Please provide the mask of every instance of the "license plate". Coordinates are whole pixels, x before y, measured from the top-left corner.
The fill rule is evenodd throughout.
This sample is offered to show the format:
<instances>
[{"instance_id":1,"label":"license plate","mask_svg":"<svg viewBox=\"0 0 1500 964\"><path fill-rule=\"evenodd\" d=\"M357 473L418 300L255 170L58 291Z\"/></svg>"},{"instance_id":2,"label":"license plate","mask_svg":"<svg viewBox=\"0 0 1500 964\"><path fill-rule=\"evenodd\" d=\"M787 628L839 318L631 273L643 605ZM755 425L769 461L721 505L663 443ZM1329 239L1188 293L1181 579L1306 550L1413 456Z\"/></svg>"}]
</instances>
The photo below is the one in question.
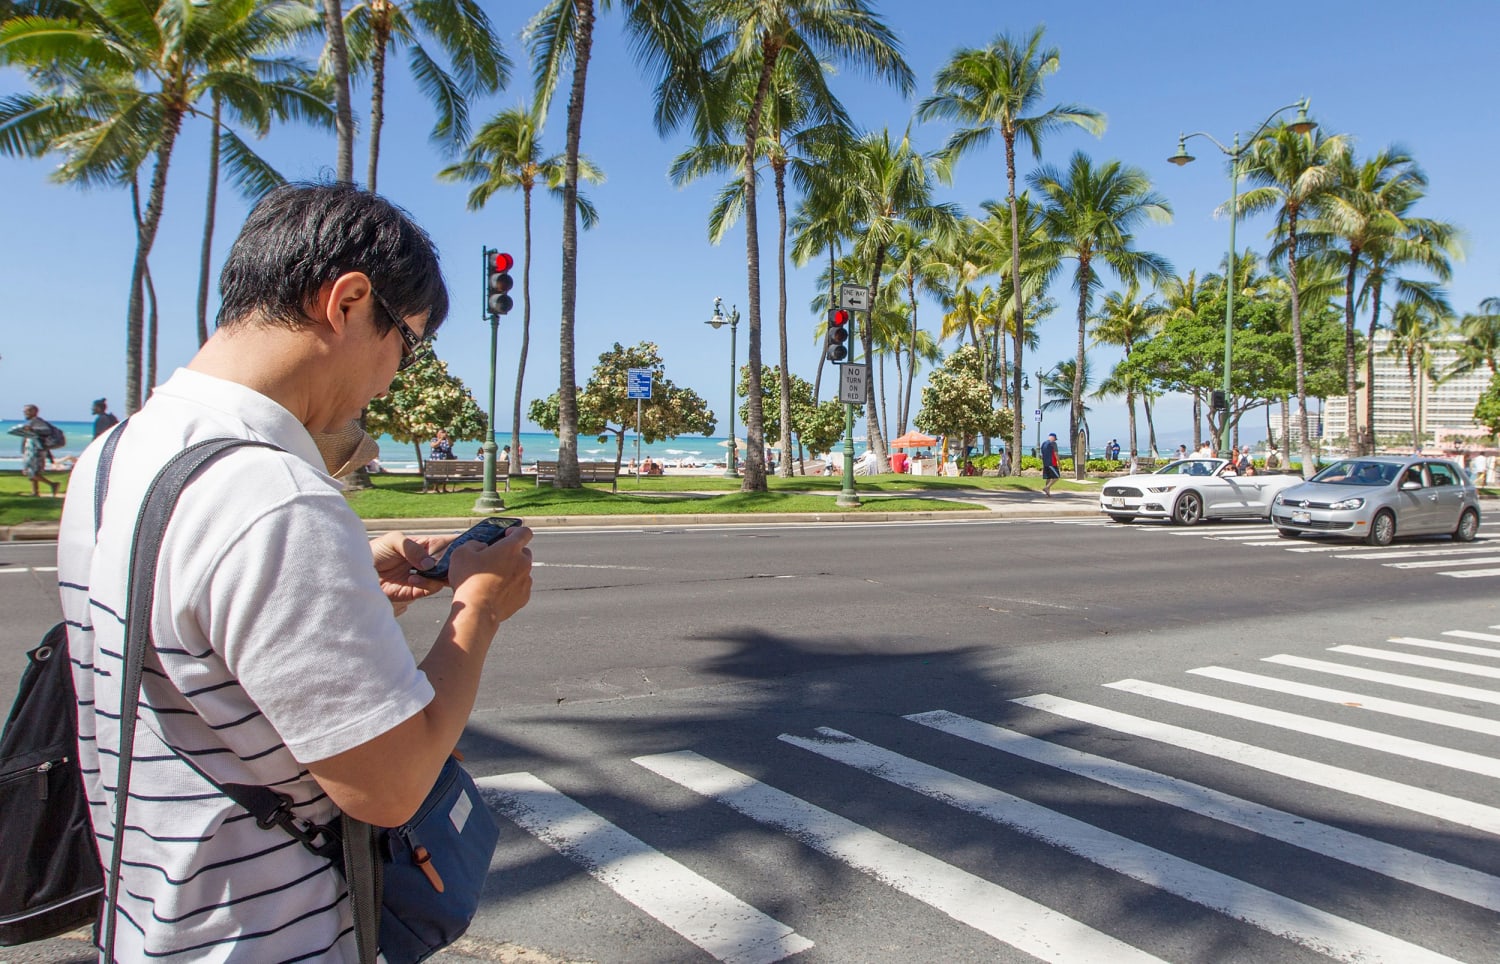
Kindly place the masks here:
<instances>
[{"instance_id":1,"label":"license plate","mask_svg":"<svg viewBox=\"0 0 1500 964\"><path fill-rule=\"evenodd\" d=\"M1306 511L1293 511L1291 514L1292 521L1296 523L1309 523L1311 520L1310 513Z\"/></svg>"},{"instance_id":2,"label":"license plate","mask_svg":"<svg viewBox=\"0 0 1500 964\"><path fill-rule=\"evenodd\" d=\"M1125 506L1125 502L1124 498L1118 497L1113 497L1108 501L1111 508L1122 508Z\"/></svg>"}]
</instances>

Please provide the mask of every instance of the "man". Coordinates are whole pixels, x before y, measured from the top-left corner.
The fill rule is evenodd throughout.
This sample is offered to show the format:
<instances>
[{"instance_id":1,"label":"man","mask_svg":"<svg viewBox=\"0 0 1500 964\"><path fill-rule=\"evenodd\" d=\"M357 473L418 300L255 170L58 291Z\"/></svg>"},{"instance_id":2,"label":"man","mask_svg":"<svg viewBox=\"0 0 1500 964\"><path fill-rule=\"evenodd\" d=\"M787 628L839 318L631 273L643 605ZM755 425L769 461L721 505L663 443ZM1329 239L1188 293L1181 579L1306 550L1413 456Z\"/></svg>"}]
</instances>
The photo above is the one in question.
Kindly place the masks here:
<instances>
[{"instance_id":1,"label":"man","mask_svg":"<svg viewBox=\"0 0 1500 964\"><path fill-rule=\"evenodd\" d=\"M79 702L80 762L104 865L117 842L124 849L115 955L120 961L355 961L349 902L341 874L277 828L265 829L203 779L268 786L289 797L299 820L328 824L339 810L378 826L398 826L413 816L457 742L475 700L481 669L499 625L527 603L531 586L530 529L516 527L492 547L470 541L451 560L452 607L422 663L414 661L395 615L445 585L415 576L451 539L387 535L370 542L312 439L346 425L425 349L446 315L448 298L432 242L402 211L377 196L348 185L289 185L270 192L253 209L223 268L217 332L121 430L96 545L92 500L100 443L84 452L62 520L58 572ZM231 449L204 468L186 489L164 534L134 757L127 833L112 841L129 553L136 516L151 478L185 445L222 435L262 440L281 447Z\"/></svg>"},{"instance_id":2,"label":"man","mask_svg":"<svg viewBox=\"0 0 1500 964\"><path fill-rule=\"evenodd\" d=\"M118 422L117 418L107 410L107 399L101 398L94 401L92 405L92 412L94 416L93 437L97 438Z\"/></svg>"},{"instance_id":3,"label":"man","mask_svg":"<svg viewBox=\"0 0 1500 964\"><path fill-rule=\"evenodd\" d=\"M39 407L33 404L26 404L22 410L23 420L21 424L12 428L9 433L21 436L22 476L30 481L32 497L40 497L40 483L49 485L51 496L56 497L59 490L59 484L47 478L44 473L48 464L56 464L54 453L47 447L46 439L53 427L39 415Z\"/></svg>"},{"instance_id":4,"label":"man","mask_svg":"<svg viewBox=\"0 0 1500 964\"><path fill-rule=\"evenodd\" d=\"M1060 478L1060 464L1059 460L1056 433L1049 433L1047 440L1042 443L1040 454L1044 483L1042 489L1044 496L1051 497L1051 490L1056 481Z\"/></svg>"}]
</instances>

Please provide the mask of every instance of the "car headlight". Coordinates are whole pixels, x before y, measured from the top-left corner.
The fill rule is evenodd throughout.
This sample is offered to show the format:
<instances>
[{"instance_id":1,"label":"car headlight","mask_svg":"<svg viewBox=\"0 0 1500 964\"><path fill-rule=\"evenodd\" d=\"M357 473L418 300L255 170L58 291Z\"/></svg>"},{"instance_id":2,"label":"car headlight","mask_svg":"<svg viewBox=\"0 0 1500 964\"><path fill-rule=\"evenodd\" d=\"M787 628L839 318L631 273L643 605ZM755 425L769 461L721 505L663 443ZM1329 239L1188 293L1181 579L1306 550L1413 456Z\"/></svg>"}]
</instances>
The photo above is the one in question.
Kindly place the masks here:
<instances>
[{"instance_id":1,"label":"car headlight","mask_svg":"<svg viewBox=\"0 0 1500 964\"><path fill-rule=\"evenodd\" d=\"M1156 494L1166 493L1172 491L1174 487L1172 486L1165 486L1155 487L1147 486L1146 488L1148 492Z\"/></svg>"},{"instance_id":2,"label":"car headlight","mask_svg":"<svg viewBox=\"0 0 1500 964\"><path fill-rule=\"evenodd\" d=\"M1329 508L1333 510L1353 510L1362 508L1366 501L1361 497L1355 497L1332 503Z\"/></svg>"},{"instance_id":3,"label":"car headlight","mask_svg":"<svg viewBox=\"0 0 1500 964\"><path fill-rule=\"evenodd\" d=\"M1273 501L1273 505L1281 505L1285 504L1284 493L1278 493L1275 497Z\"/></svg>"}]
</instances>

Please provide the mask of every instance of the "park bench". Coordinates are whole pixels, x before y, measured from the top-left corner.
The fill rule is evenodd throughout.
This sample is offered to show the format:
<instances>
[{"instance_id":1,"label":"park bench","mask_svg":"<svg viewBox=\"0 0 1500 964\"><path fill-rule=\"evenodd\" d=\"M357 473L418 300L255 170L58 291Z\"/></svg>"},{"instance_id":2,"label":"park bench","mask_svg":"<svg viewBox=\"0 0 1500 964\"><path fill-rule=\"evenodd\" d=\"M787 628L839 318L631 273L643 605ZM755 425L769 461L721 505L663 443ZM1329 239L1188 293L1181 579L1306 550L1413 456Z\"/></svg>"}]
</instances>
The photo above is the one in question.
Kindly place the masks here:
<instances>
[{"instance_id":1,"label":"park bench","mask_svg":"<svg viewBox=\"0 0 1500 964\"><path fill-rule=\"evenodd\" d=\"M445 492L449 483L464 481L483 481L485 463L481 460L466 461L462 460L430 460L425 463L423 471L423 491L427 492L432 488ZM505 461L497 461L495 476L497 486L504 482L505 491L509 491L509 464Z\"/></svg>"},{"instance_id":2,"label":"park bench","mask_svg":"<svg viewBox=\"0 0 1500 964\"><path fill-rule=\"evenodd\" d=\"M579 482L608 482L617 488L617 475L615 462L578 462ZM539 486L545 484L556 484L558 465L557 461L537 461L536 484Z\"/></svg>"}]
</instances>

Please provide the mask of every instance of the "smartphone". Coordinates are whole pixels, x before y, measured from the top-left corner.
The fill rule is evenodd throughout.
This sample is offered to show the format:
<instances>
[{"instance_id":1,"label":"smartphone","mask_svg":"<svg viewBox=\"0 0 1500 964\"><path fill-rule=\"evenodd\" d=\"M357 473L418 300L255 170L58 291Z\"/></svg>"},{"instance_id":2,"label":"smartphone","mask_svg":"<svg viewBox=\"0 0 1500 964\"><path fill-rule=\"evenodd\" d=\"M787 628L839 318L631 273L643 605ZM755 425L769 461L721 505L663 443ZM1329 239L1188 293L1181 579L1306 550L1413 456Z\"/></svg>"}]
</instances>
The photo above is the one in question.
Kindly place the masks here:
<instances>
[{"instance_id":1,"label":"smartphone","mask_svg":"<svg viewBox=\"0 0 1500 964\"><path fill-rule=\"evenodd\" d=\"M416 570L417 574L426 578L442 581L447 579L451 557L455 549L468 542L477 540L487 545L491 545L500 540L508 529L522 525L524 521L518 518L500 517L492 517L481 521L459 536L449 545L436 565L427 570Z\"/></svg>"}]
</instances>

